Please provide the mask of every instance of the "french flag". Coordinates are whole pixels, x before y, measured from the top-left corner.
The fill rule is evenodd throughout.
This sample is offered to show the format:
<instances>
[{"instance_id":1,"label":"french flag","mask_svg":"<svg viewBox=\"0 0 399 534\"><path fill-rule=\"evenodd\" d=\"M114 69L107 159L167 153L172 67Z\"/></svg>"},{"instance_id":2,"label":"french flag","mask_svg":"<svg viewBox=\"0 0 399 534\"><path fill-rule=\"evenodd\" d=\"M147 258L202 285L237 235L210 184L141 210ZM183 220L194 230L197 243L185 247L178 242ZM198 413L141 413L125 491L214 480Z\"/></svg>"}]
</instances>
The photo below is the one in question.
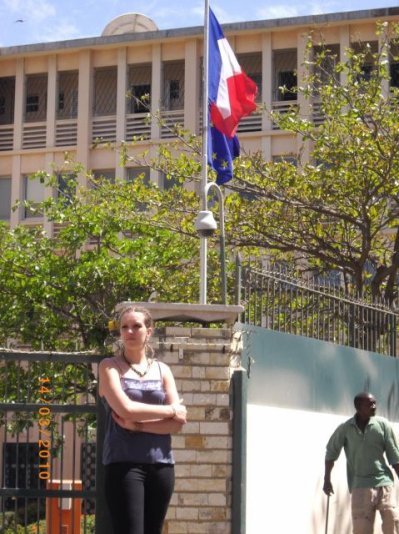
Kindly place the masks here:
<instances>
[{"instance_id":1,"label":"french flag","mask_svg":"<svg viewBox=\"0 0 399 534\"><path fill-rule=\"evenodd\" d=\"M256 109L255 99L257 94L257 86L242 70L213 12L209 8L209 54L208 89L210 124L210 134L208 138L208 164L217 171L217 181L219 185L228 182L233 176L233 159L239 155L239 144L236 132L240 119L248 115Z\"/></svg>"}]
</instances>

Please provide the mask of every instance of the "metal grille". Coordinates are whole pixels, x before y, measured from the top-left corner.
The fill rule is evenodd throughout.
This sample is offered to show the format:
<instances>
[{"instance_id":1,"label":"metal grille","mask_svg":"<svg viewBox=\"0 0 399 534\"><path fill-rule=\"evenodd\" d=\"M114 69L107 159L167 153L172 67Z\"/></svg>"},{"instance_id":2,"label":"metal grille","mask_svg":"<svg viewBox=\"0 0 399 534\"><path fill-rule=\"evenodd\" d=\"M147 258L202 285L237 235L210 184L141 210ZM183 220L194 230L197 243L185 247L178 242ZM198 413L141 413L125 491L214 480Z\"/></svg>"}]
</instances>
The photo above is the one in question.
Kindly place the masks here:
<instances>
[{"instance_id":1,"label":"metal grille","mask_svg":"<svg viewBox=\"0 0 399 534\"><path fill-rule=\"evenodd\" d=\"M134 65L129 67L128 76L128 102L127 113L144 113L149 111L151 100L151 86L152 68L150 63L145 65Z\"/></svg>"},{"instance_id":2,"label":"metal grille","mask_svg":"<svg viewBox=\"0 0 399 534\"><path fill-rule=\"evenodd\" d=\"M12 150L13 148L14 130L13 126L6 127L2 126L0 126L0 151L5 151Z\"/></svg>"},{"instance_id":3,"label":"metal grille","mask_svg":"<svg viewBox=\"0 0 399 534\"><path fill-rule=\"evenodd\" d=\"M14 112L15 90L15 77L2 77L0 80L0 125L12 124L14 120Z\"/></svg>"},{"instance_id":4,"label":"metal grille","mask_svg":"<svg viewBox=\"0 0 399 534\"><path fill-rule=\"evenodd\" d=\"M0 460L2 471L0 494L0 531L8 525L12 532L45 532L53 534L63 534L65 510L69 510L72 517L76 514L76 521L71 521L68 530L69 534L94 534L94 517L96 498L96 476L98 459L96 455L96 424L98 409L96 399L97 367L100 357L80 354L0 352L0 437L3 443Z\"/></svg>"},{"instance_id":5,"label":"metal grille","mask_svg":"<svg viewBox=\"0 0 399 534\"><path fill-rule=\"evenodd\" d=\"M33 122L46 120L47 94L47 74L42 74L28 75L26 78L25 112L25 122Z\"/></svg>"},{"instance_id":6,"label":"metal grille","mask_svg":"<svg viewBox=\"0 0 399 534\"><path fill-rule=\"evenodd\" d=\"M340 273L332 272L329 277L301 279L293 275L285 266L268 265L258 266L248 265L242 268L242 285L238 289L238 299L245 307L242 322L283 332L309 337L392 356L396 356L397 314L386 306L350 297L342 290Z\"/></svg>"},{"instance_id":7,"label":"metal grille","mask_svg":"<svg viewBox=\"0 0 399 534\"><path fill-rule=\"evenodd\" d=\"M185 71L184 60L180 61L163 62L163 84L162 107L165 110L182 110L184 107L184 89L185 91L184 82Z\"/></svg>"},{"instance_id":8,"label":"metal grille","mask_svg":"<svg viewBox=\"0 0 399 534\"><path fill-rule=\"evenodd\" d=\"M78 71L67 71L58 73L58 90L57 113L57 119L67 119L76 118L78 114Z\"/></svg>"},{"instance_id":9,"label":"metal grille","mask_svg":"<svg viewBox=\"0 0 399 534\"><path fill-rule=\"evenodd\" d=\"M295 93L290 92L290 89L295 88L297 84L297 77L296 73L297 67L297 49L291 49L287 50L277 50L273 51L273 101L290 101L298 99ZM286 86L287 91L283 92L280 88Z\"/></svg>"},{"instance_id":10,"label":"metal grille","mask_svg":"<svg viewBox=\"0 0 399 534\"><path fill-rule=\"evenodd\" d=\"M237 59L243 71L256 83L258 90L256 102L262 102L262 54L260 53L240 54L237 55Z\"/></svg>"},{"instance_id":11,"label":"metal grille","mask_svg":"<svg viewBox=\"0 0 399 534\"><path fill-rule=\"evenodd\" d=\"M94 116L115 115L116 113L117 78L117 67L110 67L108 68L102 68L96 69L94 76Z\"/></svg>"}]
</instances>

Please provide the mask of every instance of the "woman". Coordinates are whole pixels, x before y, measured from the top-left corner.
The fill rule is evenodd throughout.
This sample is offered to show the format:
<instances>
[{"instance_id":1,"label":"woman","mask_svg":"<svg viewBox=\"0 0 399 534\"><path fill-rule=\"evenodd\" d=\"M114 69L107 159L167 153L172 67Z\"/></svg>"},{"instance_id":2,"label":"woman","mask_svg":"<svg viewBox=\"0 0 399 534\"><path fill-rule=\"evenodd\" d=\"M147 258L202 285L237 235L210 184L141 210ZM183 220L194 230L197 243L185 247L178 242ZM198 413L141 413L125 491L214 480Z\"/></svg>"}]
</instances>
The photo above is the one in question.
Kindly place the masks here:
<instances>
[{"instance_id":1,"label":"woman","mask_svg":"<svg viewBox=\"0 0 399 534\"><path fill-rule=\"evenodd\" d=\"M100 381L99 392L104 401L106 409L106 429L103 454L103 462L105 466L105 494L112 520L114 534L161 534L162 528L174 487L174 462L171 447L171 433L178 432L186 421L186 408L180 402L172 372L167 365L154 359L148 342L153 330L153 321L147 309L141 307L129 306L122 310L119 316L120 337L118 354L101 362L99 368Z\"/></svg>"}]
</instances>

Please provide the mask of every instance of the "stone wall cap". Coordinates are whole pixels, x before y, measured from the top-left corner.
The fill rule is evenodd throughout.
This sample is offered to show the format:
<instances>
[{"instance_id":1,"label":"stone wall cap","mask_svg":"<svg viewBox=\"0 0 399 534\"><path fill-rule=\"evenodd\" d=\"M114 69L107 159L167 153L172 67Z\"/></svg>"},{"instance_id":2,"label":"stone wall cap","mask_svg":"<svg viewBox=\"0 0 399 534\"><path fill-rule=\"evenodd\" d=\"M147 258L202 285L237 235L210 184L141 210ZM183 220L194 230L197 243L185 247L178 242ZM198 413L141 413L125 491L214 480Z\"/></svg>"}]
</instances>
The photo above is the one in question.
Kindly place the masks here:
<instances>
[{"instance_id":1,"label":"stone wall cap","mask_svg":"<svg viewBox=\"0 0 399 534\"><path fill-rule=\"evenodd\" d=\"M115 312L118 313L126 306L130 305L141 306L149 310L155 322L156 321L163 320L185 322L190 322L194 321L206 324L217 322L224 322L231 325L237 321L238 315L244 311L244 307L240 305L205 304L172 303L150 302L143 302L125 301L118 303L115 307Z\"/></svg>"}]
</instances>

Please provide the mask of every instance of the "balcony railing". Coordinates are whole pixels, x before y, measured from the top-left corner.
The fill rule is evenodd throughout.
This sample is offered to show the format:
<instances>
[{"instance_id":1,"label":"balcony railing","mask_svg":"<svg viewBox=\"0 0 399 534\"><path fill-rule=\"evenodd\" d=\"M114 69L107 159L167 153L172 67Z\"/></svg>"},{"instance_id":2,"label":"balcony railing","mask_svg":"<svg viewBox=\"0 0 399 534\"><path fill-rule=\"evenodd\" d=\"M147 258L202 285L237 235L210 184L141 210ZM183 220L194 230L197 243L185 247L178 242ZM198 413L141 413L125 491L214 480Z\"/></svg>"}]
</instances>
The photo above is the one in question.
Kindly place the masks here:
<instances>
[{"instance_id":1,"label":"balcony railing","mask_svg":"<svg viewBox=\"0 0 399 534\"><path fill-rule=\"evenodd\" d=\"M322 110L321 102L314 101L312 105L312 116L313 122L315 125L319 125L323 123L325 118L325 115Z\"/></svg>"},{"instance_id":2,"label":"balcony railing","mask_svg":"<svg viewBox=\"0 0 399 534\"><path fill-rule=\"evenodd\" d=\"M46 122L36 122L34 123L24 123L23 130L22 149L31 149L46 148Z\"/></svg>"},{"instance_id":3,"label":"balcony railing","mask_svg":"<svg viewBox=\"0 0 399 534\"><path fill-rule=\"evenodd\" d=\"M262 129L262 116L260 112L255 112L248 116L241 119L238 128L238 133L261 131Z\"/></svg>"},{"instance_id":4,"label":"balcony railing","mask_svg":"<svg viewBox=\"0 0 399 534\"><path fill-rule=\"evenodd\" d=\"M163 111L161 114L162 125L161 126L161 138L171 138L176 137L175 126L184 127L184 109L180 110L168 111Z\"/></svg>"},{"instance_id":5,"label":"balcony railing","mask_svg":"<svg viewBox=\"0 0 399 534\"><path fill-rule=\"evenodd\" d=\"M57 147L62 146L77 146L77 119L64 119L62 120L57 120L56 125L56 134L55 144Z\"/></svg>"},{"instance_id":6,"label":"balcony railing","mask_svg":"<svg viewBox=\"0 0 399 534\"><path fill-rule=\"evenodd\" d=\"M134 137L139 137L145 139L149 139L151 136L151 121L148 113L136 113L127 115L126 120L126 125L125 140L129 142Z\"/></svg>"},{"instance_id":7,"label":"balcony railing","mask_svg":"<svg viewBox=\"0 0 399 534\"><path fill-rule=\"evenodd\" d=\"M276 113L282 114L286 113L290 111L292 107L297 106L297 102L296 100L293 100L289 101L273 101L272 106L273 113L274 112L278 112ZM273 123L272 128L274 130L278 130L280 129L276 123Z\"/></svg>"},{"instance_id":8,"label":"balcony railing","mask_svg":"<svg viewBox=\"0 0 399 534\"><path fill-rule=\"evenodd\" d=\"M13 148L13 132L14 130L13 125L6 125L4 126L0 126L0 151L5 151L12 150Z\"/></svg>"},{"instance_id":9,"label":"balcony railing","mask_svg":"<svg viewBox=\"0 0 399 534\"><path fill-rule=\"evenodd\" d=\"M92 121L92 143L103 143L116 142L116 116L115 115L111 116L94 117Z\"/></svg>"}]
</instances>

